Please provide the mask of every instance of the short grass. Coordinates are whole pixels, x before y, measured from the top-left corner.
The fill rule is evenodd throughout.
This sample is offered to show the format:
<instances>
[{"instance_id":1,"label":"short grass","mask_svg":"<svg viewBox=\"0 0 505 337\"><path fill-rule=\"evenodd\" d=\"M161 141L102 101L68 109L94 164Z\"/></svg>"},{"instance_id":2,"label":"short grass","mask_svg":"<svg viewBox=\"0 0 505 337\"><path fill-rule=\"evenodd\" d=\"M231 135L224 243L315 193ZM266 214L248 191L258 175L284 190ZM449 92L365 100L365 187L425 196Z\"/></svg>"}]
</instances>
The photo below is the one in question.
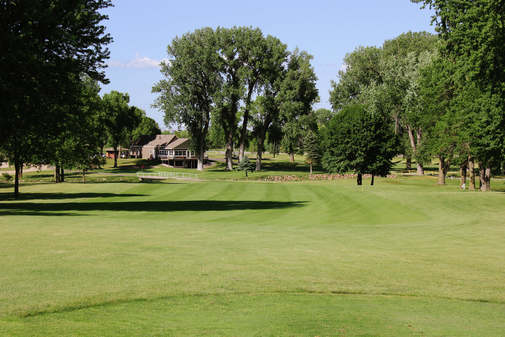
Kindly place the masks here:
<instances>
[{"instance_id":1,"label":"short grass","mask_svg":"<svg viewBox=\"0 0 505 337\"><path fill-rule=\"evenodd\" d=\"M23 185L21 200L11 200L11 186L0 183L0 335L13 336L398 336L505 336L505 194L501 192L484 193L459 191L455 182L443 187L436 186L434 178L400 177L395 179L378 179L376 186L357 187L353 180L321 182L270 183L250 181L225 181L142 183L35 183ZM498 190L505 190L504 181L496 181L494 187Z\"/></svg>"}]
</instances>

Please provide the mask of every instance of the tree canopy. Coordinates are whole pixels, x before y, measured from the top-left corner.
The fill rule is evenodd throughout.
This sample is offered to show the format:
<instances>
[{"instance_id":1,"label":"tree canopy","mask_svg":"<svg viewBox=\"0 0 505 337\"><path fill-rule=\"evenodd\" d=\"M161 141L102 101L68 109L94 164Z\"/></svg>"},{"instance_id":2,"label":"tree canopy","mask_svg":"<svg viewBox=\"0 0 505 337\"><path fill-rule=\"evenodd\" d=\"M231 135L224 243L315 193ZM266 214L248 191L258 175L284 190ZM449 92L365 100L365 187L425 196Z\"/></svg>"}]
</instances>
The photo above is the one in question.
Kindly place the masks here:
<instances>
[{"instance_id":1,"label":"tree canopy","mask_svg":"<svg viewBox=\"0 0 505 337\"><path fill-rule=\"evenodd\" d=\"M0 147L14 164L18 173L24 163L32 161L34 155L40 161L46 152L38 153L49 138L58 136L57 122L67 117L70 107L78 101L81 93L81 76L84 74L95 80L107 82L103 70L110 51L105 46L112 41L101 22L108 18L100 11L112 5L109 0L78 0L70 2L58 0L28 1L1 1L0 6L0 43L2 50L0 57L0 128ZM18 195L18 174L16 174L14 194Z\"/></svg>"},{"instance_id":2,"label":"tree canopy","mask_svg":"<svg viewBox=\"0 0 505 337\"><path fill-rule=\"evenodd\" d=\"M392 165L392 159L396 153L396 146L397 139L394 134L391 121L388 115L371 112L362 105L355 104L346 106L332 118L327 128L325 128L323 141L324 151L322 162L324 168L330 172L337 173L344 173L353 172L357 174L357 182L360 186L362 182L362 175L367 173L373 175L384 176L388 174Z\"/></svg>"}]
</instances>

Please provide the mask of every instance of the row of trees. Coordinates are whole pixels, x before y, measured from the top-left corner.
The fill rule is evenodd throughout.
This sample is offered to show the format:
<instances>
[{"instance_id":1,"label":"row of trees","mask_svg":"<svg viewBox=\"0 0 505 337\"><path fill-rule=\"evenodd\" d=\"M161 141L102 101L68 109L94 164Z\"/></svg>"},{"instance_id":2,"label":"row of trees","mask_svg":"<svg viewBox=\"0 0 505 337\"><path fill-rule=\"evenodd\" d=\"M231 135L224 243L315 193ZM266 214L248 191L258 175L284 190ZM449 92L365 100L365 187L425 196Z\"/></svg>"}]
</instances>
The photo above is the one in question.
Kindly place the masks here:
<instances>
[{"instance_id":1,"label":"row of trees","mask_svg":"<svg viewBox=\"0 0 505 337\"><path fill-rule=\"evenodd\" d=\"M313 57L303 51L296 50L289 52L286 46L278 39L269 35L265 37L260 30L247 27L235 27L231 28L203 28L174 39L168 47L169 60L161 65L164 78L153 87L153 91L159 94L155 106L165 112L165 123L169 124L176 123L185 127L191 135L195 152L198 157L198 170L203 169L203 156L208 144L209 134L220 135L224 138L226 152L225 156L227 170L233 170L233 145L238 143L239 151L239 161L243 160L246 147L250 138L254 136L257 146L256 170L261 169L261 162L267 138L272 142L282 142L286 150L294 161L294 155L300 146L303 133L310 124L305 121L311 114L313 105L318 99L315 74L310 62Z\"/></svg>"},{"instance_id":2,"label":"row of trees","mask_svg":"<svg viewBox=\"0 0 505 337\"><path fill-rule=\"evenodd\" d=\"M332 83L330 98L334 113L344 113L348 107L357 104L369 113L368 121L378 116L391 120L392 125L383 124L386 129L392 127L398 140L398 147L392 151L403 154L410 170L411 160L416 160L417 174L424 175L424 165L436 157L439 163L439 184L444 184L449 165L460 167L462 185L466 183L466 175L470 175L469 189L475 189L475 174L477 165L482 191L490 190L491 173L503 171L505 148L505 62L504 58L505 16L501 7L491 0L467 1L431 1L421 1L435 10L434 21L437 27L438 35L426 33L406 33L386 42L380 47L360 47L345 57L345 68L339 72L339 81ZM330 170L348 163L353 153L359 152L356 146L359 139L355 138L347 147L347 151L355 146L355 151L346 152L340 151L338 155L323 157L323 166ZM363 120L361 130L365 136L370 130ZM368 164L367 171L373 175L373 164ZM359 173L365 169L354 166L354 171ZM379 150L376 164L382 162ZM339 144L333 144L332 152ZM342 120L340 128L347 123ZM331 160L337 161L332 167ZM338 124L332 127L338 129Z\"/></svg>"},{"instance_id":3,"label":"row of trees","mask_svg":"<svg viewBox=\"0 0 505 337\"><path fill-rule=\"evenodd\" d=\"M148 128L154 124L159 133L158 126L139 109L128 106L128 95L113 92L101 98L99 94L99 83L107 83L103 70L110 51L105 47L113 40L105 31L102 21L107 19L102 10L113 5L107 0L77 0L72 2L57 0L31 1L0 1L0 43L2 50L0 57L0 152L16 168L14 189L16 198L19 192L19 179L24 164L52 164L55 168L56 182L64 180L64 168L79 168L84 173L89 167L99 164L103 147L108 142L114 146L127 141L128 137L139 125Z\"/></svg>"}]
</instances>

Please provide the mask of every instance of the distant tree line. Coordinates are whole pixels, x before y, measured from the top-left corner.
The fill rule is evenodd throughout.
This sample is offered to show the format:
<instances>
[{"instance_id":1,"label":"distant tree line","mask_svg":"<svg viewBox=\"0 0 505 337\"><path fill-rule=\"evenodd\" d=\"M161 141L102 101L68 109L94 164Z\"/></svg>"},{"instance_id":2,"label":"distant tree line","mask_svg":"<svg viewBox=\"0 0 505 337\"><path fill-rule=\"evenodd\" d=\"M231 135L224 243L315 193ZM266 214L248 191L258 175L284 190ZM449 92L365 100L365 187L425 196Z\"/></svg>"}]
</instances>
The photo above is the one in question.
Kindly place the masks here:
<instances>
[{"instance_id":1,"label":"distant tree line","mask_svg":"<svg viewBox=\"0 0 505 337\"><path fill-rule=\"evenodd\" d=\"M182 133L191 137L193 149L198 156L198 169L203 169L204 153L211 146L225 147L226 170L233 170L235 158L239 168L249 171L253 165L245 155L246 148L254 147L256 154L255 170L261 170L263 153L268 150L275 155L281 151L286 152L293 163L295 154L304 154L311 172L316 165L329 172L355 172L359 185L363 175L384 176L390 172L394 155L403 155L408 170L415 161L417 175L423 175L426 165L437 157L439 183L444 184L449 167L459 166L462 185L469 179L469 189L475 189L477 172L482 192L490 190L491 175L505 171L505 12L501 2L490 0L411 0L435 11L433 19L438 34L408 32L385 42L381 47L360 47L348 54L330 93L331 110L312 108L319 99L311 54L297 49L291 51L277 38L250 27L202 28L174 38L167 48L168 60L161 65L162 79L151 88L158 95L154 105L164 112L166 125L183 126ZM60 0L47 0L30 3L21 1L0 2L0 94L0 156L15 165L14 192L19 193L19 179L24 164L52 164L55 168L55 182L65 181L64 168L80 169L84 177L88 169L101 164L105 145L114 147L116 168L119 146L128 147L142 135L154 135L161 132L159 126L141 110L129 104L129 94L113 91L101 97L99 83L107 83L103 70L110 51L105 47L112 41L101 22L108 17L101 11L113 4L107 0L78 0L70 3Z\"/></svg>"}]
</instances>

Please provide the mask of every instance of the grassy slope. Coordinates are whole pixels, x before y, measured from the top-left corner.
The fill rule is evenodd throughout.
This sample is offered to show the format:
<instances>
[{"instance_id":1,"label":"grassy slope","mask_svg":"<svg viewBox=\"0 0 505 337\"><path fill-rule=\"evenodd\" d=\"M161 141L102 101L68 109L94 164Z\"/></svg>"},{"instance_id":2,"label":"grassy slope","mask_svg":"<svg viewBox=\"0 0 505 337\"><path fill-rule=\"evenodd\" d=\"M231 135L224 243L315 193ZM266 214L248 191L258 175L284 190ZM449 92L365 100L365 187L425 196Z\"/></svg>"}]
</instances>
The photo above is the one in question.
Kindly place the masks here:
<instances>
[{"instance_id":1,"label":"grassy slope","mask_svg":"<svg viewBox=\"0 0 505 337\"><path fill-rule=\"evenodd\" d=\"M5 187L0 189L0 334L7 335L231 335L448 336L499 336L505 331L505 306L505 194L458 192L454 185L437 187L430 178L402 178L394 180L380 179L375 187L356 187L351 180L333 182L280 184L244 182L222 182L139 184L72 184L23 186L27 200L5 202Z\"/></svg>"}]
</instances>

